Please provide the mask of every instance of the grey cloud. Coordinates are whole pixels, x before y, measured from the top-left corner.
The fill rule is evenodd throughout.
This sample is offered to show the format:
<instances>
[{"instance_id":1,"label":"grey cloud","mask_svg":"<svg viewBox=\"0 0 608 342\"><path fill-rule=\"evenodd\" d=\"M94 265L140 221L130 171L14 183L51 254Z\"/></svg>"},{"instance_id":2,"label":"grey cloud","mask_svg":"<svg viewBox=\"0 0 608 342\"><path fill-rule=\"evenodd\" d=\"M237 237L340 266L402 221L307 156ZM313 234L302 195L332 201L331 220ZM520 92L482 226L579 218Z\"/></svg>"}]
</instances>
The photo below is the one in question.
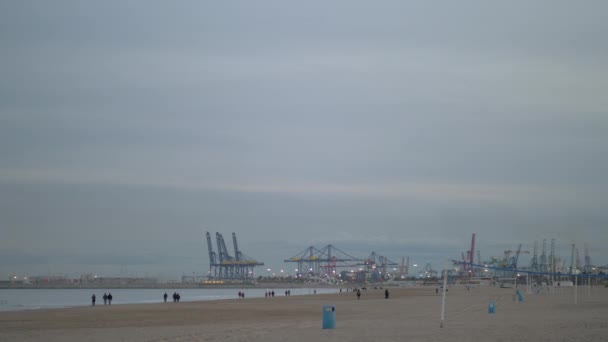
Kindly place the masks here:
<instances>
[{"instance_id":1,"label":"grey cloud","mask_svg":"<svg viewBox=\"0 0 608 342\"><path fill-rule=\"evenodd\" d=\"M375 249L397 259L405 253L438 263L466 248L471 232L478 232L483 255L497 254L521 242L556 237L564 245L592 240L598 261L605 262L602 233L607 223L605 212L608 163L608 118L605 113L608 50L605 2L593 1L580 5L565 1L518 1L501 4L476 1L429 3L389 1L380 4L355 1L288 3L282 2L132 2L30 1L0 3L0 221L2 250L41 249L40 254L10 252L10 260L36 263L40 255L55 255L56 265L68 258L56 253L60 249L85 263L108 272L124 263L175 273L205 270L206 251L201 234L206 230L237 233L248 247L244 251L273 265L309 245L330 243L364 255Z\"/></svg>"}]
</instances>

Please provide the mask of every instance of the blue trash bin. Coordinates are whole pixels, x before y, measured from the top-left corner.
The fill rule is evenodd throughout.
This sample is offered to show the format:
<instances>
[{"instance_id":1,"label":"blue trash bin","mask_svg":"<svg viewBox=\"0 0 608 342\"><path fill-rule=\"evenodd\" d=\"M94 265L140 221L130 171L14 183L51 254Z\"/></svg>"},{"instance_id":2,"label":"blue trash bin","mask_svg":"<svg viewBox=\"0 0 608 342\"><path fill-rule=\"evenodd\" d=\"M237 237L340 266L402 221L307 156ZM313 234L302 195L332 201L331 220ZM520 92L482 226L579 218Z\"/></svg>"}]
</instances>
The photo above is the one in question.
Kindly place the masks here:
<instances>
[{"instance_id":1,"label":"blue trash bin","mask_svg":"<svg viewBox=\"0 0 608 342\"><path fill-rule=\"evenodd\" d=\"M325 329L334 329L335 327L335 307L330 305L324 305L323 307L322 328Z\"/></svg>"},{"instance_id":2,"label":"blue trash bin","mask_svg":"<svg viewBox=\"0 0 608 342\"><path fill-rule=\"evenodd\" d=\"M490 301L488 307L488 312L489 314L493 314L495 313L496 305L494 301Z\"/></svg>"}]
</instances>

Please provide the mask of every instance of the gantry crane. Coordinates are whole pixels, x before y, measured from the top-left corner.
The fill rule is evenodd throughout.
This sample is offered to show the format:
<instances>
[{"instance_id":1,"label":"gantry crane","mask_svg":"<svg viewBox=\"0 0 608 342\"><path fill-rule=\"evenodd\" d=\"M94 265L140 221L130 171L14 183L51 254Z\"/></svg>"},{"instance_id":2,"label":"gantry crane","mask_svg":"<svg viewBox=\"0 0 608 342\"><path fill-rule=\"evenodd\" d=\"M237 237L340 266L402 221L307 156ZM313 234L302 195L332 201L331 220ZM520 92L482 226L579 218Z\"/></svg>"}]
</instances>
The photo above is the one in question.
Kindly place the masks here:
<instances>
[{"instance_id":1,"label":"gantry crane","mask_svg":"<svg viewBox=\"0 0 608 342\"><path fill-rule=\"evenodd\" d=\"M361 261L361 259L356 258L342 251L333 245L330 244L320 249L318 249L313 246L309 247L292 257L284 260L284 262L291 263L297 263L296 273L298 277L303 275L303 274L334 277L337 276L337 267L351 267L356 265L348 265L343 263Z\"/></svg>"},{"instance_id":2,"label":"gantry crane","mask_svg":"<svg viewBox=\"0 0 608 342\"><path fill-rule=\"evenodd\" d=\"M237 280L250 279L254 278L254 267L265 264L243 254L241 250L239 250L237 241L236 234L232 233L235 255L234 257L230 255L225 243L223 236L218 231L216 234L216 242L218 251L217 256L212 248L211 238L209 232L206 232L207 241L209 253L210 268L209 273L209 278L214 279Z\"/></svg>"}]
</instances>

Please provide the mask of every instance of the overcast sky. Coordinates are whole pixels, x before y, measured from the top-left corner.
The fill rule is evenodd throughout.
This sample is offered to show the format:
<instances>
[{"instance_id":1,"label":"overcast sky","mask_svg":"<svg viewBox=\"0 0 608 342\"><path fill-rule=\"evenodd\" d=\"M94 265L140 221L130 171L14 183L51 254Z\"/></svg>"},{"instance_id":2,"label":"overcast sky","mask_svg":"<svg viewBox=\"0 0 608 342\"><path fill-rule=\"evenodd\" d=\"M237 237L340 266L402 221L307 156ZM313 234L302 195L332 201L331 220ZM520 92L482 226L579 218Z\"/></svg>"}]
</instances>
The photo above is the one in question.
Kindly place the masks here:
<instances>
[{"instance_id":1,"label":"overcast sky","mask_svg":"<svg viewBox=\"0 0 608 342\"><path fill-rule=\"evenodd\" d=\"M353 256L366 257L373 251L399 262L408 255L414 264L430 262L439 270L447 257L458 258L475 232L483 260L521 244L531 252L534 240L557 238L560 256L569 260L569 245L589 243L592 259L598 264L608 263L608 26L606 1L419 1L271 1L0 1L0 278L13 274L130 274L172 277L209 270L204 231L223 233L228 243L236 231L242 252L266 263L265 269L294 268L281 262L311 245L321 247L330 243Z\"/></svg>"}]
</instances>

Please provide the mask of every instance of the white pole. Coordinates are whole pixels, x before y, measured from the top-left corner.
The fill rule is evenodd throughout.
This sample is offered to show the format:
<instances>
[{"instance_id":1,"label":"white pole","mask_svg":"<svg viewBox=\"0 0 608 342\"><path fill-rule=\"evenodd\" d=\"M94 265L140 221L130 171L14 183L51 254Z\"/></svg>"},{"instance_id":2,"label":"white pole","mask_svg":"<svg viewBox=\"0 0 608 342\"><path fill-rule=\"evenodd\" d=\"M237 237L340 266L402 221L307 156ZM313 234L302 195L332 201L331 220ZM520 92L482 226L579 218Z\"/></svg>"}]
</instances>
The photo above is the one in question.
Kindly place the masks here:
<instances>
[{"instance_id":1,"label":"white pole","mask_svg":"<svg viewBox=\"0 0 608 342\"><path fill-rule=\"evenodd\" d=\"M447 264L445 269L444 272L443 286L442 293L441 315L440 328L443 328L444 324L445 312L445 301L447 286L447 273L448 275Z\"/></svg>"},{"instance_id":2,"label":"white pole","mask_svg":"<svg viewBox=\"0 0 608 342\"><path fill-rule=\"evenodd\" d=\"M577 277L575 274L574 294L574 300L576 306L577 304Z\"/></svg>"}]
</instances>

